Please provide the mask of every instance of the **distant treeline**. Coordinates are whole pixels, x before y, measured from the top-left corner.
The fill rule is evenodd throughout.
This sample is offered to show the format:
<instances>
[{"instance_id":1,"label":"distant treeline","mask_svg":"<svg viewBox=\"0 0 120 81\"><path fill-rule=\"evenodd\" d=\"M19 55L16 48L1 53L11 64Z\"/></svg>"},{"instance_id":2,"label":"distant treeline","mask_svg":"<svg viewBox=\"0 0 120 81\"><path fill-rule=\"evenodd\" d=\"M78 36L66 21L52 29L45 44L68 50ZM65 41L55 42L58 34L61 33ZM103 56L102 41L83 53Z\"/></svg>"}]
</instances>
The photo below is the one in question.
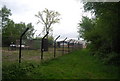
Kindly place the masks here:
<instances>
[{"instance_id":1,"label":"distant treeline","mask_svg":"<svg viewBox=\"0 0 120 81\"><path fill-rule=\"evenodd\" d=\"M0 22L2 26L2 44L3 46L7 46L10 45L11 42L15 42L18 38L19 39L20 36L27 27L31 28L29 30L23 38L26 39L24 38L29 39L33 38L34 34L34 25L33 27L32 23L25 24L24 22L16 23L8 17L12 15L10 8L9 10L6 6L3 6L0 11L0 16L2 19L2 21Z\"/></svg>"}]
</instances>

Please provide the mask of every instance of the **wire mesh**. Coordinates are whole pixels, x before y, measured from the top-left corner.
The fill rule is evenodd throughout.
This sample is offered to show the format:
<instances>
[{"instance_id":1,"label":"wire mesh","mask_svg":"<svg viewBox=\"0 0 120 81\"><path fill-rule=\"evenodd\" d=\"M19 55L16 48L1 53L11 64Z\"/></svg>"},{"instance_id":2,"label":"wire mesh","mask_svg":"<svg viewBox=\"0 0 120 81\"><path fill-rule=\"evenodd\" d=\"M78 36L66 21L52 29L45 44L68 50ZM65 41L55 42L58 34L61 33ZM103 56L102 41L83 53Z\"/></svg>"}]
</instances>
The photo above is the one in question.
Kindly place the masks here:
<instances>
[{"instance_id":1,"label":"wire mesh","mask_svg":"<svg viewBox=\"0 0 120 81\"><path fill-rule=\"evenodd\" d=\"M21 54L21 62L41 62L43 59L44 61L49 60L55 58L57 58L66 54L68 54L73 51L79 49L81 49L83 46L80 42L76 40L77 41L71 40L73 41L67 40L63 42L64 41L55 41L54 43L54 39L52 43L48 41L48 51L43 51L43 58L41 61L41 46L42 40L40 39L27 39L23 38L22 41L22 46L21 44L22 49ZM7 43L7 47L5 44L2 51L2 55L3 63L7 63L8 62L13 63L17 62L18 64L19 54L20 40L18 39L12 42L11 40L8 45ZM11 36L10 38L8 37L6 38L11 39Z\"/></svg>"}]
</instances>

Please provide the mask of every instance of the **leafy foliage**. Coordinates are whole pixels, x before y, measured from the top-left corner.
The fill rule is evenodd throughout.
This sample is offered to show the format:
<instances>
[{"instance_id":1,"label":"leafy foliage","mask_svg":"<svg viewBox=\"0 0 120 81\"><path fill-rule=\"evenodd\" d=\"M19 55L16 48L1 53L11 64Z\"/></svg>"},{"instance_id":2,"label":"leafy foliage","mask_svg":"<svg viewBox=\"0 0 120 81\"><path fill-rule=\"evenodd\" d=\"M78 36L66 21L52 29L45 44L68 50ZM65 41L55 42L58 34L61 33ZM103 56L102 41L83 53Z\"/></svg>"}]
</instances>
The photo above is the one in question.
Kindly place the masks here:
<instances>
[{"instance_id":1,"label":"leafy foliage","mask_svg":"<svg viewBox=\"0 0 120 81\"><path fill-rule=\"evenodd\" d=\"M0 11L0 17L2 17L2 28L3 30L6 24L7 26L7 23L9 19L10 18L8 18L11 14L12 16L11 11L10 9L6 9L8 8L4 5L2 9Z\"/></svg>"},{"instance_id":2,"label":"leafy foliage","mask_svg":"<svg viewBox=\"0 0 120 81\"><path fill-rule=\"evenodd\" d=\"M44 25L43 32L45 33L49 32L48 33L52 31L51 25L57 23L59 23L60 19L59 17L60 15L58 12L46 9L41 12L39 11L37 15L34 15L38 18L39 18L38 22L36 23L40 23Z\"/></svg>"},{"instance_id":3,"label":"leafy foliage","mask_svg":"<svg viewBox=\"0 0 120 81\"><path fill-rule=\"evenodd\" d=\"M120 38L119 34L120 32L120 28L118 24L119 24L119 17L118 15L120 12L118 9L119 9L120 3L106 3L100 2L102 3L93 2L95 3L89 2L88 3L84 3L84 7L85 11L91 11L91 13L95 13L95 17L94 19L90 19L86 17L83 17L82 23L81 21L79 24L79 32L83 37L86 40L90 42L89 47L93 52L94 54L98 54L100 58L105 58L110 55L113 54L113 56L114 56L116 52L118 57L119 55L120 57L119 52L120 54L120 47L119 49L120 43ZM114 53L112 53L113 51ZM111 59L110 61L112 61ZM119 59L118 60L119 62Z\"/></svg>"},{"instance_id":4,"label":"leafy foliage","mask_svg":"<svg viewBox=\"0 0 120 81\"><path fill-rule=\"evenodd\" d=\"M14 42L15 43L17 39L19 39L20 36L28 26L29 28L29 30L24 37L24 38L29 39L33 38L34 32L34 28L32 24L32 23L25 24L24 22L17 23L16 24L13 20L9 19L9 16L13 15L11 14L11 10L9 9L5 6L4 5L0 11L0 15L2 18L2 40L3 44L2 42L3 46L7 46L12 42Z\"/></svg>"}]
</instances>

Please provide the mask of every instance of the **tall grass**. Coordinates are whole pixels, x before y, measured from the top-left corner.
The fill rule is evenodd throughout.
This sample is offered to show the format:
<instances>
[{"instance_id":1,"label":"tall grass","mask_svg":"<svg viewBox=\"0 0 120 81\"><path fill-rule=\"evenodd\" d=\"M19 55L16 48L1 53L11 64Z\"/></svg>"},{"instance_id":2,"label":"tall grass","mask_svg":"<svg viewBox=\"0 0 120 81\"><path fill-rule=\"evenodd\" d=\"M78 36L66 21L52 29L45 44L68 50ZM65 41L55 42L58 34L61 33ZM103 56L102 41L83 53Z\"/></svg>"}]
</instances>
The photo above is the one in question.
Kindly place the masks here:
<instances>
[{"instance_id":1,"label":"tall grass","mask_svg":"<svg viewBox=\"0 0 120 81\"><path fill-rule=\"evenodd\" d=\"M60 57L47 61L43 62L38 62L38 63L31 61L33 62L24 62L20 64L22 65L17 64L5 65L3 67L3 79L119 79L119 68L114 66L105 65L101 63L98 59L90 55L88 50L84 49L83 50L75 51Z\"/></svg>"}]
</instances>

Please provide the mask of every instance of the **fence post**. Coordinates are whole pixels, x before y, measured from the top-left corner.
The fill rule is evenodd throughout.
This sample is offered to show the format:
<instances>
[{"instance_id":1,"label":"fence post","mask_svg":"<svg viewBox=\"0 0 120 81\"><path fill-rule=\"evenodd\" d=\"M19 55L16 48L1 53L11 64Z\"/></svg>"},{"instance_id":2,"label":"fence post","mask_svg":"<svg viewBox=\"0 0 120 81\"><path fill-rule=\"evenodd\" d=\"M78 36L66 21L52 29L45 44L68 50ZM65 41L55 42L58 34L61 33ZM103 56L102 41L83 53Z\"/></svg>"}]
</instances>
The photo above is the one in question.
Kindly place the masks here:
<instances>
[{"instance_id":1,"label":"fence post","mask_svg":"<svg viewBox=\"0 0 120 81\"><path fill-rule=\"evenodd\" d=\"M75 41L75 51L77 48L77 41Z\"/></svg>"},{"instance_id":2,"label":"fence post","mask_svg":"<svg viewBox=\"0 0 120 81\"><path fill-rule=\"evenodd\" d=\"M61 36L59 35L54 41L54 59L56 55L56 40Z\"/></svg>"},{"instance_id":3,"label":"fence post","mask_svg":"<svg viewBox=\"0 0 120 81\"><path fill-rule=\"evenodd\" d=\"M44 51L43 44L45 37L50 33L46 32L48 33L42 38L41 47L41 59L43 59L43 53Z\"/></svg>"},{"instance_id":4,"label":"fence post","mask_svg":"<svg viewBox=\"0 0 120 81\"><path fill-rule=\"evenodd\" d=\"M63 47L62 56L64 53L64 43L67 38L67 36L63 41Z\"/></svg>"},{"instance_id":5,"label":"fence post","mask_svg":"<svg viewBox=\"0 0 120 81\"><path fill-rule=\"evenodd\" d=\"M21 51L22 39L23 35L29 30L29 28L25 28L27 29L21 34L20 38L20 42L19 55L19 63L21 63Z\"/></svg>"},{"instance_id":6,"label":"fence post","mask_svg":"<svg viewBox=\"0 0 120 81\"><path fill-rule=\"evenodd\" d=\"M74 49L74 44L75 40L73 40L72 52Z\"/></svg>"},{"instance_id":7,"label":"fence post","mask_svg":"<svg viewBox=\"0 0 120 81\"><path fill-rule=\"evenodd\" d=\"M68 54L70 51L70 46L69 48L70 43L72 40L71 38L68 42Z\"/></svg>"},{"instance_id":8,"label":"fence post","mask_svg":"<svg viewBox=\"0 0 120 81\"><path fill-rule=\"evenodd\" d=\"M78 51L79 49L79 40L77 43L78 46L77 47Z\"/></svg>"}]
</instances>

